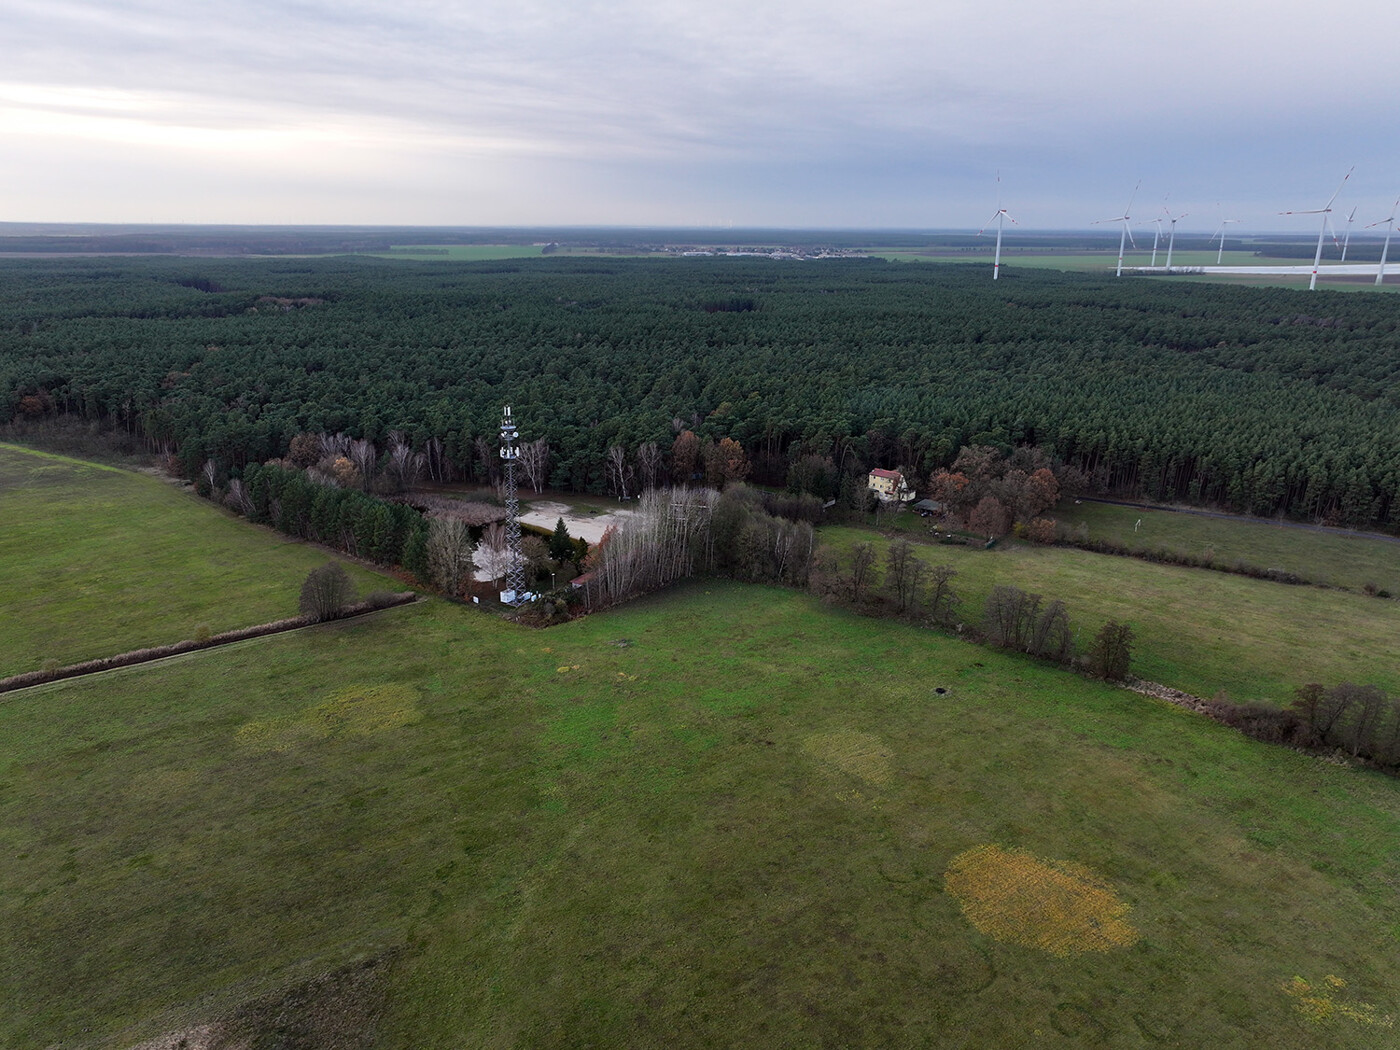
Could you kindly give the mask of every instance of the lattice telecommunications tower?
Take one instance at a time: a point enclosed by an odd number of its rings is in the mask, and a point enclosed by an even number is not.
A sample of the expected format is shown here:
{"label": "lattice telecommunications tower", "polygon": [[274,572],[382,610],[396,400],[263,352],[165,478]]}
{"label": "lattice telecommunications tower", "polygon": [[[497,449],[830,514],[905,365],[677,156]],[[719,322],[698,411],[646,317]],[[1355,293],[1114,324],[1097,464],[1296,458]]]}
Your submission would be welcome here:
{"label": "lattice telecommunications tower", "polygon": [[509,561],[506,576],[506,587],[499,595],[504,604],[517,605],[524,603],[530,597],[525,589],[525,571],[521,545],[521,532],[519,520],[519,504],[515,471],[516,463],[519,457],[518,433],[512,418],[510,406],[505,406],[500,431],[501,444],[500,453],[504,466],[506,509],[507,507],[506,536]]}

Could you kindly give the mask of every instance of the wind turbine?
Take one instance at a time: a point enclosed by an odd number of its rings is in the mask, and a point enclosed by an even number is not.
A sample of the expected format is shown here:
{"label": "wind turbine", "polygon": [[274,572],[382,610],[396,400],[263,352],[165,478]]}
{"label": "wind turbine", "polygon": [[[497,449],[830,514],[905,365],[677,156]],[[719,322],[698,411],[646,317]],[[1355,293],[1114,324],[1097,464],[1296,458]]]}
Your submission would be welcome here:
{"label": "wind turbine", "polygon": [[1341,252],[1341,262],[1345,263],[1348,248],[1351,230],[1351,226],[1355,219],[1357,208],[1354,206],[1347,219],[1347,224]]}
{"label": "wind turbine", "polygon": [[1000,200],[1000,179],[998,171],[997,178],[998,191],[997,195],[998,209],[994,214],[991,220],[978,232],[977,236],[981,236],[994,219],[997,225],[997,234],[994,261],[993,280],[999,279],[1000,254],[1001,250],[1003,225],[1004,220],[1009,220],[1014,224],[1018,224],[1006,209],[1001,207]]}
{"label": "wind turbine", "polygon": [[1187,217],[1187,212],[1173,217],[1164,204],[1163,209],[1167,215],[1171,225],[1166,263],[1166,270],[1170,273],[1176,223],[1182,218]]}
{"label": "wind turbine", "polygon": [[1400,199],[1398,199],[1392,207],[1391,215],[1385,219],[1364,227],[1368,229],[1385,223],[1386,227],[1386,237],[1375,283],[1377,286],[1382,285],[1390,240],[1392,231],[1395,227],[1396,212],[1400,210]]}
{"label": "wind turbine", "polygon": [[1139,224],[1139,226],[1152,225],[1156,226],[1152,250],[1151,267],[1155,269],[1158,250],[1158,246],[1162,229],[1162,224],[1164,220],[1160,218],[1155,218]]}
{"label": "wind turbine", "polygon": [[1092,224],[1102,224],[1119,222],[1123,224],[1120,236],[1120,246],[1118,255],[1116,275],[1121,278],[1125,245],[1130,240],[1136,248],[1130,231],[1131,207],[1137,191],[1140,187],[1142,180],[1138,181],[1131,196],[1123,216],[1096,221]]}
{"label": "wind turbine", "polygon": [[1226,219],[1222,218],[1221,223],[1216,233],[1211,236],[1213,240],[1217,234],[1220,238],[1220,242],[1217,259],[1217,266],[1219,266],[1223,258],[1223,251],[1226,235],[1226,226],[1229,224],[1238,223],[1242,221],[1238,219]]}
{"label": "wind turbine", "polygon": [[1309,290],[1315,290],[1317,280],[1323,241],[1329,222],[1328,217],[1331,213],[1333,204],[1350,175],[1354,170],[1354,165],[1347,173],[1323,209],[1287,211],[1279,214],[1291,215],[1296,214],[1320,214],[1322,218],[1310,283]]}

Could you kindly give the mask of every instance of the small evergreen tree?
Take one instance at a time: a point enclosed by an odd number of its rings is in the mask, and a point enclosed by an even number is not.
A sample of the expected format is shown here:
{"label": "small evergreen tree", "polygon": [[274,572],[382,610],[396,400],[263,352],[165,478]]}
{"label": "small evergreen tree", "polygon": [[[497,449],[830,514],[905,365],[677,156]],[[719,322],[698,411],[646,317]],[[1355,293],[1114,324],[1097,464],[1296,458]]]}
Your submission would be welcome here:
{"label": "small evergreen tree", "polygon": [[562,562],[573,557],[574,547],[562,517],[560,517],[551,536],[548,547],[549,556],[557,562]]}

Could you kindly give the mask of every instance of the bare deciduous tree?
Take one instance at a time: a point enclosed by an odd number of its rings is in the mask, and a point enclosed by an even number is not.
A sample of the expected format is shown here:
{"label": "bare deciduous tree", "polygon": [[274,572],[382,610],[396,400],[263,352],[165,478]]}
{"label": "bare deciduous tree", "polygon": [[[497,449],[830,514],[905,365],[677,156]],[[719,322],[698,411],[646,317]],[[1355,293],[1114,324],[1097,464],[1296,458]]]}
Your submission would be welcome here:
{"label": "bare deciduous tree", "polygon": [[905,613],[914,602],[914,589],[911,585],[915,565],[925,564],[914,554],[913,544],[901,539],[891,544],[887,549],[885,583],[890,595],[895,601],[898,613]]}
{"label": "bare deciduous tree", "polygon": [[952,587],[952,581],[958,572],[950,565],[945,564],[934,566],[930,569],[930,589],[928,601],[929,618],[938,626],[949,627],[955,622],[958,597]]}
{"label": "bare deciduous tree", "polygon": [[444,444],[440,438],[433,436],[425,444],[424,451],[428,475],[432,481],[441,483],[445,480],[445,455]]}
{"label": "bare deciduous tree", "polygon": [[242,480],[236,478],[230,480],[225,499],[226,504],[244,517],[249,517],[253,510],[253,505]]}
{"label": "bare deciduous tree", "polygon": [[632,474],[632,467],[627,461],[626,453],[624,447],[619,444],[608,448],[606,464],[609,487],[619,499],[625,501],[629,494],[629,484]]}
{"label": "bare deciduous tree", "polygon": [[353,587],[348,575],[339,563],[329,562],[308,574],[301,591],[299,603],[301,614],[310,620],[318,622],[334,618],[340,614],[349,603],[353,593]]}
{"label": "bare deciduous tree", "polygon": [[862,599],[865,591],[869,584],[872,569],[876,560],[876,556],[872,543],[858,543],[851,549],[851,567],[849,581],[850,596],[853,603],[859,603]]}
{"label": "bare deciduous tree", "polygon": [[662,463],[662,454],[655,441],[647,441],[638,446],[635,458],[641,485],[644,491],[656,488],[659,480]]}
{"label": "bare deciduous tree", "polygon": [[350,442],[349,458],[359,473],[362,491],[369,492],[377,459],[377,451],[373,443],[367,439],[357,439]]}
{"label": "bare deciduous tree", "polygon": [[585,595],[590,606],[607,605],[668,584],[708,565],[712,552],[709,546],[709,525],[718,494],[711,489],[652,490],[642,496],[638,510],[610,532],[591,554],[593,578]]}
{"label": "bare deciduous tree", "polygon": [[349,457],[351,439],[343,433],[339,432],[333,435],[323,433],[319,435],[322,459],[334,459],[340,457]]}
{"label": "bare deciduous tree", "polygon": [[474,551],[467,526],[460,518],[430,517],[427,544],[427,558],[429,570],[434,583],[446,593],[459,598],[472,579],[475,567],[473,555]]}
{"label": "bare deciduous tree", "polygon": [[476,558],[479,566],[491,580],[498,580],[505,576],[508,570],[511,556],[507,543],[504,525],[498,522],[487,526],[484,531],[481,544],[477,547]]}
{"label": "bare deciduous tree", "polygon": [[550,455],[547,439],[541,438],[531,442],[523,443],[519,449],[519,462],[527,483],[535,493],[541,492],[548,478],[548,470]]}
{"label": "bare deciduous tree", "polygon": [[388,436],[388,444],[384,472],[395,491],[402,492],[415,486],[422,474],[425,464],[424,454],[413,452],[404,434],[399,431],[393,431]]}

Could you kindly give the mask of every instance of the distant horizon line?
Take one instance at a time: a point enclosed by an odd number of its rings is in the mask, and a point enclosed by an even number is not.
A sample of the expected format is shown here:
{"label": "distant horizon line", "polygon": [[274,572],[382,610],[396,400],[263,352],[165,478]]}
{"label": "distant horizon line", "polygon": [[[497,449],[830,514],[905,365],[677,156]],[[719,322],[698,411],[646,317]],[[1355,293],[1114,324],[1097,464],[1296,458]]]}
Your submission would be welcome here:
{"label": "distant horizon line", "polygon": [[[809,226],[641,224],[506,224],[280,223],[147,221],[141,222],[59,221],[22,221],[0,220],[0,236],[37,235],[57,231],[227,231],[384,232],[405,231],[533,233],[579,233],[592,231],[616,233],[759,234],[896,234],[906,236],[977,236],[980,228],[966,227],[866,226]],[[1008,239],[1032,235],[1086,235],[1111,241],[1118,233],[1097,229],[1093,223],[1084,226],[1020,227],[1003,235]],[[1270,229],[1257,231],[1237,230],[1229,239],[1263,237],[1315,237],[1314,231]],[[1383,239],[1383,231],[1352,231],[1351,239]],[[1140,245],[1134,251],[1149,250]]]}

